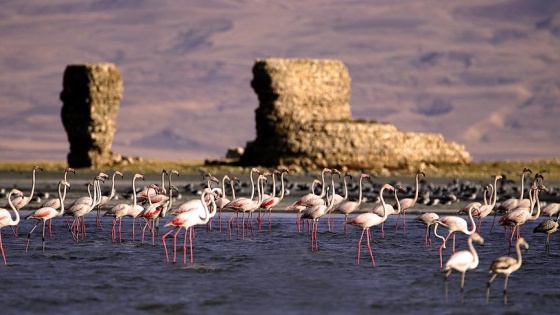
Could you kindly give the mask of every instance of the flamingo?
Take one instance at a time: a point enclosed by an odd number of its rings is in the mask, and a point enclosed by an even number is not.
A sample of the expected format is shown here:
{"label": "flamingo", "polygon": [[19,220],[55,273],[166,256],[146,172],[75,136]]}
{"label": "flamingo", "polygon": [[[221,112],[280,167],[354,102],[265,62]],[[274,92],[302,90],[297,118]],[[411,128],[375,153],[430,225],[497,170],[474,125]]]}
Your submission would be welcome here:
{"label": "flamingo", "polygon": [[23,198],[24,194],[19,190],[14,188],[9,193],[7,197],[8,199],[8,204],[10,208],[14,211],[16,219],[14,220],[9,212],[5,208],[0,208],[0,250],[2,254],[4,260],[4,264],[7,265],[4,248],[3,247],[1,233],[1,228],[5,226],[17,226],[20,220],[20,216],[18,210],[14,205],[11,198],[13,194],[16,198]]}
{"label": "flamingo", "polygon": [[359,194],[358,199],[359,200],[355,201],[346,200],[337,205],[334,210],[335,212],[339,212],[343,214],[344,214],[345,218],[344,223],[344,234],[346,237],[346,226],[348,218],[348,215],[356,210],[360,207],[362,200],[362,180],[365,178],[369,178],[370,174],[362,173],[359,180]]}
{"label": "flamingo", "polygon": [[[42,207],[36,210],[30,214],[25,218],[26,220],[33,219],[38,220],[28,234],[25,252],[29,251],[28,250],[31,235],[41,221],[43,222],[42,239],[42,248],[43,254],[45,251],[45,236],[46,222],[49,221],[49,222],[55,217],[62,216],[64,212],[64,201],[66,194],[66,189],[70,187],[70,185],[66,180],[61,180],[58,184],[58,195],[60,207],[58,211],[52,207]],[[64,191],[62,194],[61,189],[64,185]]]}
{"label": "flamingo", "polygon": [[[31,190],[28,196],[20,195],[22,196],[16,196],[12,202],[14,206],[18,211],[24,207],[29,204],[33,197],[36,183],[36,171],[38,170],[43,171],[43,167],[37,165],[33,167],[32,172],[32,185]],[[11,226],[13,232],[16,237],[18,236],[18,226],[16,225],[12,225],[14,226]],[[9,203],[5,207],[9,207]]]}
{"label": "flamingo", "polygon": [[497,208],[495,212],[493,222],[491,226],[491,232],[495,224],[497,214],[505,214],[509,212],[515,208],[519,206],[523,206],[529,208],[530,208],[531,204],[530,199],[523,199],[524,193],[524,185],[525,173],[532,174],[532,170],[526,167],[522,170],[521,179],[521,192],[519,198],[510,198],[501,203]]}
{"label": "flamingo", "polygon": [[[119,237],[119,243],[122,243],[122,219],[130,213],[132,205],[125,203],[121,203],[114,206],[103,215],[106,216],[113,216],[114,218],[112,223],[111,236],[112,242],[114,242],[116,238],[117,233],[116,226],[117,220],[119,223],[118,233]],[[144,175],[136,173],[132,179],[132,189],[135,194],[136,188],[135,183],[138,178],[144,179]],[[133,202],[136,206],[136,198],[134,198]]]}
{"label": "flamingo", "polygon": [[552,202],[545,206],[541,211],[541,216],[548,216],[550,220],[553,217],[551,216],[557,215],[560,211],[560,203],[558,203]]}
{"label": "flamingo", "polygon": [[504,303],[507,304],[507,287],[509,275],[514,272],[518,270],[522,265],[522,261],[521,246],[525,247],[526,250],[530,247],[523,237],[516,240],[516,249],[517,259],[507,256],[502,256],[495,259],[489,267],[489,271],[492,275],[489,280],[487,284],[486,295],[486,301],[488,302],[491,284],[498,274],[502,274],[505,276],[504,283]]}
{"label": "flamingo", "polygon": [[226,191],[225,186],[226,180],[229,184],[232,192],[232,199],[235,199],[235,192],[234,185],[235,181],[239,182],[239,177],[238,179],[235,175],[232,180],[228,175],[224,175],[222,179],[221,186],[222,186],[221,190],[221,194],[217,199],[215,202],[218,210],[219,229],[221,233],[222,227],[221,213],[225,205],[231,201],[231,200],[226,197]]}
{"label": "flamingo", "polygon": [[[244,237],[244,213],[255,207],[255,202],[253,199],[255,191],[255,185],[253,177],[253,173],[261,174],[259,170],[253,167],[250,173],[251,189],[251,193],[250,197],[239,197],[234,199],[225,205],[223,209],[230,209],[235,211],[235,215],[232,215],[228,222],[230,238],[231,236],[233,225],[233,220],[238,218],[238,212],[241,211],[243,212],[243,218],[242,222],[243,232],[243,239]],[[257,189],[260,190],[258,186],[258,180],[257,183]],[[257,205],[257,208],[260,204],[260,201]],[[238,227],[238,224],[235,225]]]}
{"label": "flamingo", "polygon": [[425,247],[430,246],[432,245],[431,239],[429,235],[429,230],[431,225],[435,224],[439,218],[439,214],[432,212],[428,212],[422,214],[415,218],[415,221],[426,225],[425,243]]}
{"label": "flamingo", "polygon": [[[318,250],[317,231],[318,233],[318,220],[330,211],[333,207],[335,191],[334,190],[334,181],[332,181],[331,196],[327,203],[323,204],[315,205],[304,210],[301,216],[301,219],[307,219],[312,220],[311,239],[311,251]],[[328,198],[328,194],[329,196],[328,190],[328,186],[326,194]]]}
{"label": "flamingo", "polygon": [[[542,184],[536,187],[534,185],[529,193],[532,205],[530,213],[524,209],[519,209],[513,210],[505,215],[500,219],[498,223],[503,226],[508,226],[512,227],[509,241],[510,249],[512,244],[515,231],[517,230],[517,237],[519,240],[520,236],[519,226],[523,225],[528,221],[534,221],[539,217],[540,213],[540,204],[538,196],[539,192],[543,190],[549,190]],[[533,211],[535,204],[537,205],[537,210],[535,214],[531,215]]]}
{"label": "flamingo", "polygon": [[111,189],[109,195],[100,195],[100,198],[98,203],[96,207],[97,207],[96,224],[97,228],[102,229],[101,218],[101,206],[102,206],[106,205],[109,201],[113,199],[116,194],[115,185],[115,179],[116,175],[119,175],[122,179],[123,177],[123,173],[119,171],[115,171],[112,176],[112,180]]}
{"label": "flamingo", "polygon": [[[58,196],[55,198],[53,198],[46,201],[42,204],[41,203],[40,208],[47,207],[51,207],[55,209],[59,209],[60,207],[61,206],[59,197]],[[67,182],[67,174],[70,173],[70,172],[75,174],[75,169],[73,168],[66,168],[63,175],[63,180]]]}
{"label": "flamingo", "polygon": [[108,177],[105,173],[101,173],[94,178],[92,186],[93,186],[93,196],[89,204],[83,203],[78,203],[70,207],[65,211],[65,215],[73,216],[74,218],[72,225],[69,225],[69,218],[66,222],[74,240],[79,243],[79,233],[81,229],[83,239],[85,235],[85,223],[84,219],[85,215],[91,211],[96,205],[98,201],[100,193],[100,181],[104,181]]}
{"label": "flamingo", "polygon": [[[402,213],[403,217],[402,221],[404,234],[406,234],[406,210],[407,210],[413,207],[416,203],[418,199],[419,189],[419,177],[421,174],[424,178],[426,175],[423,171],[419,170],[418,170],[415,176],[415,194],[413,198],[404,198],[399,201],[400,205],[401,212],[397,215],[397,218],[395,227],[395,231],[397,231],[400,214]],[[399,207],[395,204],[392,208],[396,208]]]}
{"label": "flamingo", "polygon": [[[384,211],[384,213],[382,217],[374,213],[368,212],[360,214],[353,219],[347,221],[348,224],[359,226],[362,228],[362,232],[360,238],[358,242],[358,249],[357,260],[358,266],[360,262],[361,242],[365,232],[366,232],[367,244],[372,263],[375,267],[375,262],[370,242],[370,227],[378,225],[385,221],[388,215],[388,211]],[[385,208],[385,202],[383,198],[383,192],[386,188],[394,192],[395,188],[389,184],[382,185],[379,195],[384,210]]]}
{"label": "flamingo", "polygon": [[[343,196],[336,194],[335,195],[333,206],[335,206],[348,199],[348,186],[347,177],[351,179],[352,181],[352,176],[350,173],[346,172],[343,178],[344,196]],[[327,219],[328,226],[330,231],[332,232],[334,227],[334,211],[330,211],[330,218]],[[339,173],[338,174],[340,178],[340,173],[338,170],[334,169],[333,168],[333,172]],[[332,175],[331,178],[332,180]]]}
{"label": "flamingo", "polygon": [[[449,237],[453,234],[453,243],[452,252],[455,253],[455,232],[461,232],[467,235],[470,235],[476,232],[476,225],[473,218],[472,213],[475,207],[471,206],[468,211],[468,215],[472,226],[471,230],[468,229],[468,225],[466,220],[458,216],[445,216],[436,221],[436,223],[440,224],[448,229],[448,233],[439,249],[440,263],[440,269],[443,266],[442,261],[442,252],[444,248]],[[437,224],[434,228],[434,232],[437,228]]]}
{"label": "flamingo", "polygon": [[503,177],[500,175],[495,175],[494,185],[488,185],[489,189],[492,193],[491,198],[490,196],[489,204],[481,205],[478,209],[474,209],[473,214],[473,219],[474,217],[478,218],[478,227],[477,229],[480,234],[482,219],[489,215],[495,207],[497,198],[497,181]]}
{"label": "flamingo", "polygon": [[[131,217],[132,219],[132,241],[136,240],[135,239],[135,228],[136,220],[141,213],[145,210],[143,206],[138,204],[137,199],[136,190],[134,186],[133,191],[133,203],[132,205],[125,216],[127,217]],[[144,175],[140,174],[135,174],[135,177],[142,178],[140,179],[144,180]]]}
{"label": "flamingo", "polygon": [[211,188],[205,188],[200,198],[200,207],[198,210],[194,211],[183,212],[165,224],[165,226],[171,226],[175,227],[162,236],[162,242],[164,246],[166,257],[166,261],[169,262],[169,258],[165,238],[177,228],[177,232],[173,235],[174,241],[174,263],[176,260],[176,241],[177,235],[183,227],[185,230],[185,236],[183,248],[184,250],[184,264],[186,264],[186,236],[189,229],[190,229],[189,237],[190,249],[190,259],[191,263],[194,261],[192,245],[193,235],[193,227],[196,225],[202,225],[207,223],[210,218],[210,212],[206,200],[208,194],[209,196],[212,208],[212,212],[216,212],[216,207],[214,199],[215,196]]}
{"label": "flamingo", "polygon": [[[154,221],[155,229],[155,235],[159,237],[159,221],[160,217],[162,218],[166,216],[169,209],[171,209],[172,204],[172,200],[170,196],[169,199],[165,201],[164,202],[164,206],[161,211],[158,217],[155,218],[155,223]],[[178,187],[173,186],[172,183],[172,178],[173,174],[179,176],[179,172],[177,170],[173,169],[167,173],[168,177],[168,185],[169,189],[174,189],[178,192],[179,192],[177,188]],[[163,188],[163,191],[165,191],[165,188]]]}
{"label": "flamingo", "polygon": [[329,173],[332,174],[332,170],[328,168],[324,168],[321,173],[321,193],[318,195],[315,194],[314,189],[314,184],[319,183],[318,180],[313,180],[311,188],[311,192],[303,196],[297,200],[292,204],[285,209],[288,210],[294,210],[298,211],[298,215],[296,217],[296,225],[299,233],[301,231],[300,226],[300,213],[308,207],[317,204],[325,203],[322,199],[325,195],[325,173]]}
{"label": "flamingo", "polygon": [[[399,199],[397,194],[398,190],[400,190],[405,191],[403,186],[399,184],[397,184],[396,186],[395,184],[394,195],[396,201],[395,205],[397,206],[397,209],[394,209],[392,205],[385,204],[384,206],[381,204],[376,206],[371,212],[376,214],[380,216],[383,216],[386,211],[387,215],[392,215],[399,214],[401,211]],[[384,224],[385,220],[381,224],[381,233],[383,239],[384,237]]]}
{"label": "flamingo", "polygon": [[461,285],[460,283],[461,293],[465,292],[464,291],[465,274],[467,270],[475,269],[479,265],[479,260],[478,255],[473,245],[473,240],[483,245],[484,239],[478,233],[474,232],[469,236],[468,240],[468,244],[469,250],[464,250],[456,252],[449,258],[445,265],[444,271],[446,271],[444,280],[447,282],[449,276],[452,272],[454,270],[461,272]]}
{"label": "flamingo", "polygon": [[[277,170],[276,169],[275,174],[280,175],[281,186],[280,190],[281,190],[280,196],[275,196],[275,192],[273,187],[273,194],[271,197],[264,199],[263,200],[260,206],[265,212],[268,211],[269,215],[268,214],[269,230],[271,229],[271,216],[272,208],[279,204],[282,200],[283,200],[285,191],[284,186],[284,174],[286,173],[290,174],[288,169],[280,169],[282,170]],[[259,226],[259,231],[260,229],[260,224]]]}
{"label": "flamingo", "polygon": [[[171,199],[171,187],[169,190],[169,196],[164,196],[167,198],[157,198],[158,202],[153,202],[153,197],[147,198],[148,206],[137,216],[142,217],[147,221],[142,229],[142,234],[141,243],[144,244],[144,237],[146,229],[149,227],[151,232],[152,238],[152,245],[155,245],[155,219],[160,216],[161,211],[165,207],[164,203]],[[157,194],[160,194],[159,190],[157,190]]]}
{"label": "flamingo", "polygon": [[560,218],[560,211],[557,215],[557,216],[556,220],[548,219],[545,220],[541,222],[538,226],[533,229],[533,233],[543,233],[547,234],[546,243],[545,249],[548,254],[550,247],[550,239],[551,235],[557,231],[559,227],[558,219]]}

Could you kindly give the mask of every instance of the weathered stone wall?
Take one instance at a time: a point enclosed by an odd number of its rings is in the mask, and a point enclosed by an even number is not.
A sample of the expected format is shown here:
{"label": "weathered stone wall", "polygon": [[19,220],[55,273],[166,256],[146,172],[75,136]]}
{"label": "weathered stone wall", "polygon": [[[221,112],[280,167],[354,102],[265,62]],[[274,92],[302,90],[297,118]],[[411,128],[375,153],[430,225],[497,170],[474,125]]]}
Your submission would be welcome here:
{"label": "weathered stone wall", "polygon": [[350,79],[347,68],[340,61],[328,60],[273,59],[258,59],[253,69],[254,78],[251,84],[259,98],[259,107],[256,112],[257,137],[254,142],[249,142],[241,159],[241,164],[272,166],[283,165],[301,167],[307,169],[318,169],[328,166],[346,166],[351,168],[398,167],[421,163],[470,163],[471,157],[462,145],[452,142],[448,142],[439,134],[403,132],[389,124],[353,121],[351,117],[349,101],[350,95]]}
{"label": "weathered stone wall", "polygon": [[103,63],[70,65],[66,67],[63,78],[63,89],[59,97],[63,103],[61,114],[63,124],[67,134],[70,145],[70,151],[67,157],[68,165],[72,167],[89,167],[96,168],[112,165],[117,155],[111,151],[112,143],[116,127],[116,119],[123,93],[123,84],[120,71],[114,64]]}

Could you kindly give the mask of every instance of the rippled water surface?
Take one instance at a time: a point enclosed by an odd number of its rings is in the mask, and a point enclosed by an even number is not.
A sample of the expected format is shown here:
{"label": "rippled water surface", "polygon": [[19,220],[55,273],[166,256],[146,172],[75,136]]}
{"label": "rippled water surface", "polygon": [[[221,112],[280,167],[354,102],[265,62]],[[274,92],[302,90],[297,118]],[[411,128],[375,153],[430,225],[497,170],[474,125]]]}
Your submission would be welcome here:
{"label": "rippled water surface", "polygon": [[[103,230],[95,229],[95,216],[92,212],[86,218],[88,233],[82,243],[74,243],[62,217],[53,221],[53,238],[47,238],[46,253],[41,252],[41,236],[39,228],[32,236],[30,250],[25,252],[26,236],[34,222],[25,220],[20,223],[20,238],[15,238],[9,228],[2,228],[2,239],[8,262],[7,266],[0,265],[0,291],[3,314],[59,314],[63,313],[92,314],[115,312],[130,314],[146,313],[153,314],[173,313],[190,314],[210,313],[325,314],[361,314],[384,313],[445,314],[556,313],[560,300],[560,277],[557,270],[560,257],[560,242],[553,236],[549,255],[544,252],[545,235],[532,233],[532,229],[543,219],[527,223],[523,233],[531,247],[524,253],[523,267],[510,276],[507,305],[503,304],[503,276],[493,282],[489,303],[485,303],[485,292],[489,265],[494,258],[508,254],[508,244],[500,227],[490,232],[491,216],[483,224],[484,245],[476,245],[480,256],[480,267],[467,273],[463,299],[459,289],[460,274],[452,273],[448,283],[448,299],[444,298],[443,272],[439,269],[438,242],[434,238],[434,248],[424,248],[425,226],[411,221],[415,215],[408,215],[407,234],[394,232],[395,217],[388,218],[385,238],[381,240],[379,227],[373,229],[372,244],[377,266],[373,267],[364,245],[360,266],[356,261],[356,246],[361,230],[349,225],[346,238],[342,232],[343,216],[337,214],[334,233],[328,231],[325,218],[321,219],[319,230],[319,251],[311,252],[309,234],[295,230],[295,213],[276,212],[272,216],[272,226],[265,225],[262,231],[255,230],[243,239],[234,236],[230,240],[226,225],[220,233],[215,217],[213,231],[207,231],[205,227],[197,227],[194,242],[194,263],[183,264],[183,253],[180,247],[176,263],[167,263],[160,237],[151,246],[151,236],[144,245],[138,239],[131,241],[131,220],[123,220],[123,244],[112,243],[109,236],[110,218],[103,218]],[[466,235],[457,235],[457,250],[466,249]],[[444,262],[451,254],[450,241],[444,253]],[[167,244],[170,249],[173,241],[169,236]],[[221,220],[229,218],[231,214],[227,212]]]}

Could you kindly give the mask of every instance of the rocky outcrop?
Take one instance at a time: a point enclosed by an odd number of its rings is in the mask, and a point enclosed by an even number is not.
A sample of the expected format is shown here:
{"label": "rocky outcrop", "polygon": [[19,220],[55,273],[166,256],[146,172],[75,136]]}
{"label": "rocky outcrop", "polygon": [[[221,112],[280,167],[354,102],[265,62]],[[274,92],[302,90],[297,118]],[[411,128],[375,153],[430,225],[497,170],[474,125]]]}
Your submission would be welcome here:
{"label": "rocky outcrop", "polygon": [[66,67],[63,79],[63,89],[59,97],[63,103],[61,112],[62,120],[70,145],[70,151],[67,157],[68,165],[77,168],[86,167],[97,168],[114,165],[115,160],[120,159],[120,155],[114,154],[111,150],[114,134],[116,130],[116,119],[123,93],[123,84],[120,71],[115,65],[107,63],[93,63],[87,64],[70,65]]}
{"label": "rocky outcrop", "polygon": [[422,163],[442,163],[463,164],[471,162],[471,157],[462,144],[446,141],[441,134],[402,132],[390,124],[352,120],[349,101],[350,97],[350,77],[347,69],[342,62],[333,60],[271,59],[261,59],[256,62],[253,68],[254,79],[251,84],[258,96],[259,106],[256,111],[257,138],[248,143],[241,159],[241,165],[252,165],[275,166],[282,165],[298,167],[310,170],[326,167],[347,167],[357,169],[371,169],[377,167],[395,168]]}

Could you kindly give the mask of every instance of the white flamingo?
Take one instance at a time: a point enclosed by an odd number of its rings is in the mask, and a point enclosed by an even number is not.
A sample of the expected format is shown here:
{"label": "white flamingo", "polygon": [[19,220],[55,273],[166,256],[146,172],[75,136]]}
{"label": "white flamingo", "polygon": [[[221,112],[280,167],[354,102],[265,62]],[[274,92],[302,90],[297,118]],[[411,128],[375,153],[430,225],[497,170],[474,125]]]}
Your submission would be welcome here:
{"label": "white flamingo", "polygon": [[97,209],[96,220],[96,224],[97,228],[102,229],[101,216],[101,207],[105,205],[111,200],[115,197],[116,193],[115,184],[115,178],[118,174],[122,179],[123,177],[123,173],[119,171],[115,171],[112,176],[111,188],[109,194],[110,195],[100,195],[99,201],[96,207]]}
{"label": "white flamingo", "polygon": [[415,221],[426,225],[426,233],[424,238],[425,242],[425,247],[431,246],[432,243],[429,234],[430,226],[436,223],[439,218],[439,214],[432,212],[428,212],[422,214],[415,218]]}
{"label": "white flamingo", "polygon": [[448,260],[445,265],[444,271],[446,271],[445,276],[445,281],[447,282],[449,276],[453,270],[461,272],[461,285],[460,283],[461,292],[465,291],[464,290],[465,275],[467,270],[471,270],[477,268],[479,261],[478,255],[473,245],[473,241],[483,244],[484,240],[479,234],[475,232],[470,235],[468,239],[468,244],[469,250],[464,250],[455,252]]}
{"label": "white flamingo", "polygon": [[[19,210],[28,205],[32,199],[34,194],[36,182],[36,171],[38,170],[43,171],[43,167],[37,165],[33,167],[32,174],[32,185],[31,190],[28,196],[22,195],[16,195],[15,199],[11,201],[14,206],[17,210]],[[13,232],[15,236],[18,236],[18,227],[18,225],[11,226]],[[9,207],[9,203],[5,207]]]}
{"label": "white flamingo", "polygon": [[[133,206],[136,206],[136,196],[133,200],[133,205],[126,203],[121,203],[114,206],[103,215],[106,216],[113,216],[114,218],[112,223],[111,236],[112,242],[114,242],[118,232],[119,239],[119,243],[122,243],[122,218],[126,217],[130,213]],[[136,173],[132,179],[132,189],[135,194],[136,190],[136,180],[140,178],[140,179],[144,179],[144,175]],[[117,233],[116,225],[117,221],[119,224],[118,231]]]}
{"label": "white flamingo", "polygon": [[[287,173],[289,174],[289,170],[285,169],[277,170],[276,169],[275,174],[280,175],[280,180],[281,184],[280,191],[280,197],[275,195],[274,183],[273,186],[273,195],[270,197],[263,200],[260,206],[265,212],[268,211],[269,231],[271,228],[271,218],[272,208],[279,204],[283,200],[285,191],[284,184],[284,174]],[[259,229],[260,231],[260,224]]]}
{"label": "white flamingo", "polygon": [[12,209],[15,214],[15,221],[12,217],[8,210],[4,209],[5,208],[0,208],[0,250],[2,253],[4,264],[7,265],[4,248],[2,243],[1,228],[7,226],[16,226],[19,224],[20,218],[19,212],[12,202],[11,197],[14,196],[17,198],[21,198],[25,195],[19,190],[14,188],[9,192],[8,196],[8,206]]}
{"label": "white flamingo", "polygon": [[[393,192],[394,193],[394,197],[396,201],[395,204],[397,207],[397,209],[393,208],[393,205],[385,204],[386,205],[381,204],[377,205],[371,212],[376,214],[380,216],[383,216],[386,212],[388,216],[391,215],[399,214],[401,211],[401,207],[398,196],[398,190],[405,191],[403,186],[399,184],[398,184],[393,188],[395,188]],[[381,235],[383,239],[384,237],[384,220],[381,224]],[[395,232],[396,234],[396,229]]]}
{"label": "white flamingo", "polygon": [[[347,221],[348,224],[354,225],[358,226],[362,228],[362,232],[360,238],[358,242],[357,261],[359,265],[360,261],[361,244],[365,231],[366,233],[367,245],[372,262],[373,266],[375,266],[375,262],[374,257],[372,251],[370,240],[370,227],[378,225],[385,221],[388,215],[388,212],[385,212],[382,217],[374,213],[366,212],[359,215],[352,219]],[[394,187],[388,184],[382,186],[379,194],[384,210],[385,202],[383,198],[383,192],[386,188],[394,192]]]}
{"label": "white flamingo", "polygon": [[362,182],[364,178],[370,178],[370,174],[362,173],[359,180],[359,194],[358,199],[359,200],[355,201],[346,200],[337,205],[334,209],[335,212],[338,212],[344,214],[345,218],[344,223],[344,234],[346,237],[346,226],[348,218],[348,215],[355,211],[360,207],[362,200]]}
{"label": "white flamingo", "polygon": [[[442,261],[442,252],[444,248],[449,237],[453,234],[453,243],[452,252],[455,253],[455,232],[461,232],[467,235],[470,235],[476,232],[476,224],[474,221],[472,214],[474,207],[469,208],[468,214],[472,227],[469,231],[468,225],[466,220],[458,216],[445,216],[436,221],[436,223],[440,224],[448,229],[448,233],[443,243],[439,248],[440,268],[443,266]],[[437,228],[437,224],[434,228],[434,232]]]}
{"label": "white flamingo", "polygon": [[[413,198],[404,198],[399,201],[400,205],[401,211],[397,216],[397,217],[395,228],[396,232],[398,228],[399,219],[401,212],[403,216],[402,220],[404,234],[406,234],[406,210],[410,209],[410,208],[414,207],[418,199],[419,189],[419,177],[421,174],[424,178],[426,176],[425,172],[418,170],[415,176],[415,194]],[[393,208],[397,208],[397,205],[394,205]]]}
{"label": "white flamingo", "polygon": [[[64,201],[66,194],[66,189],[70,187],[70,185],[66,180],[61,180],[58,184],[58,195],[60,207],[58,210],[52,207],[42,207],[34,211],[25,218],[26,220],[33,219],[37,220],[36,224],[33,227],[28,234],[27,240],[26,247],[25,251],[27,252],[31,236],[34,231],[39,223],[41,222],[43,223],[42,236],[42,247],[43,253],[45,250],[45,235],[46,223],[47,221],[51,222],[54,217],[62,216],[64,212]],[[49,223],[49,235],[51,235],[50,225]],[[64,187],[64,192],[61,191],[63,185]]]}
{"label": "white flamingo", "polygon": [[165,238],[177,228],[176,232],[173,236],[174,242],[174,256],[173,261],[176,262],[176,243],[177,235],[184,227],[185,231],[185,238],[183,246],[184,254],[184,264],[186,264],[186,240],[187,232],[189,232],[190,254],[190,260],[192,264],[194,259],[193,252],[193,227],[196,225],[202,225],[207,223],[210,219],[211,214],[207,206],[206,198],[210,199],[212,210],[215,214],[216,210],[215,200],[216,197],[211,188],[205,188],[201,195],[199,204],[201,209],[194,211],[190,211],[181,213],[165,224],[165,226],[173,226],[173,229],[162,236],[162,243],[163,243],[166,256],[166,261],[169,262],[169,258]]}

